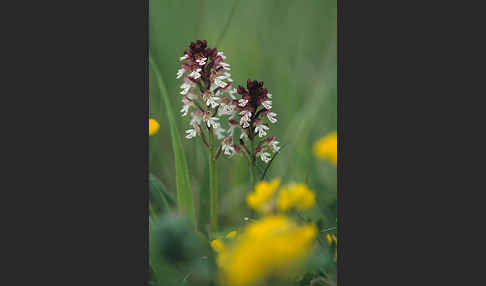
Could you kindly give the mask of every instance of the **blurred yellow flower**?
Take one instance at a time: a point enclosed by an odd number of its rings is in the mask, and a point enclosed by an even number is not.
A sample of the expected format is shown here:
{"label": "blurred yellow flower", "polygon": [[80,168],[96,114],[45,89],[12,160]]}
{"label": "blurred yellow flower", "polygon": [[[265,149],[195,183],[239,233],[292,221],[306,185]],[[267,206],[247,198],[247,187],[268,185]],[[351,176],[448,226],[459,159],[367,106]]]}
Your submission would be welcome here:
{"label": "blurred yellow flower", "polygon": [[315,194],[304,184],[290,184],[280,190],[278,200],[278,207],[280,211],[286,211],[294,207],[301,211],[309,209],[315,206]]}
{"label": "blurred yellow flower", "polygon": [[314,146],[314,151],[315,155],[321,159],[329,160],[332,163],[336,166],[337,164],[337,132],[332,132],[317,141]]}
{"label": "blurred yellow flower", "polygon": [[326,234],[326,238],[328,242],[328,244],[330,244],[331,245],[333,241],[333,240],[330,234],[328,233]]}
{"label": "blurred yellow flower", "polygon": [[300,226],[285,216],[279,215],[277,216],[268,216],[258,221],[251,223],[229,248],[223,252],[220,252],[218,258],[218,264],[222,271],[221,276],[224,285],[239,286],[253,285],[267,278],[287,278],[297,274],[298,267],[308,256],[312,252],[313,243],[317,233],[316,227],[312,224]]}
{"label": "blurred yellow flower", "polygon": [[220,240],[216,239],[211,242],[211,246],[215,252],[220,253],[224,250],[224,245]]}
{"label": "blurred yellow flower", "polygon": [[[332,234],[327,233],[326,236],[326,240],[327,240],[329,245],[332,246],[334,242],[337,247],[337,237],[335,234],[330,235]],[[334,253],[335,252],[334,258],[334,262],[337,262],[337,248],[336,246]]]}
{"label": "blurred yellow flower", "polygon": [[155,119],[151,118],[149,120],[149,134],[150,136],[158,132],[160,125]]}
{"label": "blurred yellow flower", "polygon": [[237,234],[237,232],[236,231],[232,231],[230,232],[226,235],[227,240],[228,239],[231,239],[235,237]]}
{"label": "blurred yellow flower", "polygon": [[337,236],[334,234],[330,235],[332,234],[327,233],[326,236],[326,238],[329,244],[332,245],[334,241],[337,245]]}
{"label": "blurred yellow flower", "polygon": [[271,202],[273,195],[280,184],[280,179],[278,178],[270,182],[262,181],[257,184],[255,188],[254,192],[247,195],[246,200],[249,206],[254,209],[263,213],[268,213],[271,209]]}

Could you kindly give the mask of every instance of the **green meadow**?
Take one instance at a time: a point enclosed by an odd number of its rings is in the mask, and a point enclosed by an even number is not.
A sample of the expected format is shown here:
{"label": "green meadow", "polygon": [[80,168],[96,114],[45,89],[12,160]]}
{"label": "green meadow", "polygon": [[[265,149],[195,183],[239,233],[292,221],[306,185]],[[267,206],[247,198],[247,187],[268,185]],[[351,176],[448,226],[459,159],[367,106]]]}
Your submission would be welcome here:
{"label": "green meadow", "polygon": [[[269,164],[256,160],[256,179],[268,181],[279,178],[282,184],[303,183],[316,195],[313,209],[286,214],[300,225],[312,223],[318,231],[310,258],[300,264],[298,273],[290,278],[277,280],[271,275],[250,285],[336,285],[335,242],[329,242],[327,235],[337,234],[337,167],[329,161],[318,158],[314,151],[314,145],[321,138],[337,129],[337,12],[336,1],[318,0],[297,1],[293,0],[201,0],[149,0],[149,38],[150,62],[149,77],[150,117],[158,121],[160,129],[149,137],[150,207],[150,285],[217,285],[234,286],[222,280],[218,258],[220,254],[211,247],[211,241],[223,238],[230,231],[244,232],[245,226],[252,221],[262,219],[262,215],[248,207],[246,197],[253,191],[247,159],[240,154],[229,158],[221,154],[215,165],[217,196],[217,231],[209,230],[210,188],[210,174],[208,150],[199,137],[186,140],[184,131],[190,128],[189,117],[183,117],[179,111],[182,107],[180,88],[183,78],[175,78],[181,64],[179,60],[192,42],[205,39],[209,47],[215,47],[226,56],[225,62],[230,64],[233,87],[245,86],[248,79],[262,81],[272,95],[273,111],[278,114],[276,123],[271,125],[269,131],[280,143],[280,149]],[[251,275],[251,267],[240,270]]]}

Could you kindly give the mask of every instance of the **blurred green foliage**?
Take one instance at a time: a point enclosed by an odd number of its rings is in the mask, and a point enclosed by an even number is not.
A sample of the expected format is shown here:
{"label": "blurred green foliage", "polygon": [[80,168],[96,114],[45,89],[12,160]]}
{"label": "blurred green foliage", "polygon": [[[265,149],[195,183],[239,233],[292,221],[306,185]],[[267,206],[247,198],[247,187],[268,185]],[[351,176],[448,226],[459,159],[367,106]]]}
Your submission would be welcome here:
{"label": "blurred green foliage", "polygon": [[213,255],[210,249],[209,244],[205,237],[194,232],[192,225],[187,218],[168,213],[155,219],[150,218],[150,229],[149,252],[150,269],[149,282],[153,285],[181,285],[185,284],[192,285],[210,285],[216,269]]}

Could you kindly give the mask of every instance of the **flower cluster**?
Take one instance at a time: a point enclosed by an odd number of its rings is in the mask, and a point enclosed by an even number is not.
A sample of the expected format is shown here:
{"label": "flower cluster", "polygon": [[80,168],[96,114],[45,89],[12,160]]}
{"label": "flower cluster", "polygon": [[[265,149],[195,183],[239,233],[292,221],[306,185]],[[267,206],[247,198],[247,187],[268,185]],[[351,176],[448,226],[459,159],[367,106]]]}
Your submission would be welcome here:
{"label": "flower cluster", "polygon": [[282,212],[286,212],[294,208],[301,211],[312,208],[315,204],[315,194],[304,184],[300,184],[292,183],[282,187],[279,191],[277,196],[275,196],[276,191],[280,184],[280,179],[275,179],[270,182],[263,181],[257,184],[253,193],[249,193],[246,198],[249,206],[259,212],[265,214],[267,214],[275,210]]}
{"label": "flower cluster", "polygon": [[306,209],[314,206],[314,194],[303,184],[292,184],[282,187],[278,193],[278,200],[274,198],[281,183],[278,177],[270,182],[263,181],[257,184],[253,193],[248,194],[247,201],[249,206],[266,215],[262,219],[250,222],[237,237],[235,231],[229,233],[226,237],[226,243],[218,239],[212,241],[211,245],[214,251],[218,253],[217,263],[221,271],[221,281],[223,285],[242,286],[257,285],[267,279],[289,279],[298,273],[299,267],[312,251],[313,244],[317,234],[317,229],[315,225],[311,224],[300,225],[282,213],[278,214],[272,212],[278,208],[282,212],[294,207],[301,209]]}
{"label": "flower cluster", "polygon": [[[254,164],[257,157],[266,163],[270,161],[271,152],[277,152],[280,148],[274,136],[267,136],[269,128],[269,123],[277,123],[276,113],[271,111],[272,107],[271,95],[261,81],[248,80],[246,89],[240,84],[237,89],[233,88],[229,65],[223,61],[227,58],[215,48],[208,48],[206,40],[192,42],[181,58],[181,67],[177,73],[177,78],[183,77],[184,83],[180,85],[183,105],[181,111],[183,116],[191,115],[190,123],[191,129],[186,130],[186,138],[190,139],[200,134],[204,142],[208,147],[203,130],[205,125],[210,132],[215,134],[218,140],[222,140],[219,151],[230,157],[244,150]],[[233,137],[235,129],[240,129],[241,133],[239,144],[235,144]],[[220,119],[223,115],[227,116],[228,130],[223,129]],[[255,142],[256,137],[260,138],[259,142]],[[242,98],[235,98],[236,93]]]}
{"label": "flower cluster", "polygon": [[[232,89],[232,80],[229,71],[229,64],[225,63],[226,56],[215,48],[209,48],[205,40],[201,41],[199,40],[190,44],[189,48],[180,59],[181,63],[181,67],[177,73],[177,78],[183,77],[184,83],[180,86],[183,106],[181,110],[182,116],[187,116],[189,113],[191,117],[190,123],[191,129],[186,130],[186,138],[190,139],[202,134],[204,140],[207,145],[202,128],[206,127],[208,130],[212,130],[219,140],[224,139],[226,131],[220,123],[220,115],[231,114],[232,110],[231,102],[234,97],[235,89]],[[225,148],[231,151],[236,149],[232,146]],[[225,151],[226,155],[230,151]]]}
{"label": "flower cluster", "polygon": [[[233,99],[233,113],[229,121],[231,130],[238,127],[241,130],[240,143],[244,149],[248,152],[253,161],[258,157],[267,164],[271,160],[269,151],[276,152],[281,148],[278,146],[279,142],[275,140],[274,136],[266,137],[270,128],[268,123],[277,123],[276,113],[271,111],[272,107],[271,95],[267,89],[263,87],[264,83],[262,81],[248,80],[246,90],[243,86],[239,85],[236,92],[241,95],[241,99]],[[257,137],[261,138],[253,150],[249,151],[245,144],[244,139],[252,144]],[[235,120],[236,115],[238,115],[238,120]]]}
{"label": "flower cluster", "polygon": [[218,265],[222,271],[221,277],[223,285],[241,286],[252,285],[269,278],[277,279],[280,278],[288,278],[295,275],[299,265],[308,257],[312,250],[314,240],[317,234],[317,229],[313,224],[299,225],[289,218],[282,215],[268,216],[258,221],[250,223],[231,245],[218,248]]}
{"label": "flower cluster", "polygon": [[246,198],[247,200],[247,204],[252,208],[263,213],[269,213],[272,209],[273,205],[270,203],[276,190],[280,184],[280,179],[275,179],[270,182],[262,181],[256,185],[253,193],[249,193]]}
{"label": "flower cluster", "polygon": [[315,203],[315,196],[313,192],[309,190],[305,184],[291,184],[286,186],[280,190],[278,200],[278,209],[281,211],[287,211],[293,208],[300,210],[305,210],[309,209],[313,207]]}
{"label": "flower cluster", "polygon": [[334,165],[336,166],[337,164],[337,132],[332,132],[317,141],[314,146],[314,152],[317,157],[321,159],[328,160]]}

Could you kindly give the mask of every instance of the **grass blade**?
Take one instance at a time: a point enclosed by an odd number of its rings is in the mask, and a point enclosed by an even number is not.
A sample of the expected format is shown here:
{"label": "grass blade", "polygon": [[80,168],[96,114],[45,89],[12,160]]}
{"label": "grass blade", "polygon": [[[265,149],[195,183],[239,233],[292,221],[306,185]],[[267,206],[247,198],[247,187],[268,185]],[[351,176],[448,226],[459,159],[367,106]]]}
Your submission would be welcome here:
{"label": "grass blade", "polygon": [[175,159],[177,194],[177,203],[179,211],[186,215],[195,227],[197,223],[195,216],[195,209],[193,201],[193,197],[190,185],[187,163],[181,140],[175,119],[172,106],[169,99],[166,86],[160,73],[150,54],[149,56],[149,64],[155,75],[158,83],[162,98],[162,102],[165,104],[169,125],[173,150]]}
{"label": "grass blade", "polygon": [[228,29],[231,23],[231,21],[235,13],[237,7],[239,3],[239,0],[234,0],[233,4],[232,9],[225,25],[224,26],[223,30],[217,40],[216,43],[215,47],[217,48],[225,36]]}
{"label": "grass blade", "polygon": [[171,193],[169,193],[163,183],[152,174],[149,174],[149,197],[151,205],[156,213],[163,213],[167,211],[176,206],[176,202]]}

